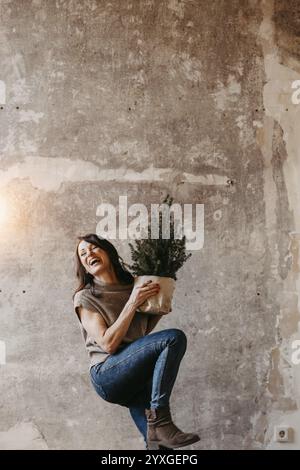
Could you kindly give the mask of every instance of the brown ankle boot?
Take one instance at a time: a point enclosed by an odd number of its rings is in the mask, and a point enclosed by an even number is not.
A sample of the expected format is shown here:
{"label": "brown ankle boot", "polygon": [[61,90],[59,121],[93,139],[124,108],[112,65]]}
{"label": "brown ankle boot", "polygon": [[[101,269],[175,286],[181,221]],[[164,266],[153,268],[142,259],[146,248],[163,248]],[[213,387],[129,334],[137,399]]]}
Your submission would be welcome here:
{"label": "brown ankle boot", "polygon": [[199,441],[200,437],[194,433],[184,433],[174,424],[172,420],[169,406],[153,409],[145,409],[145,413],[147,418],[147,436],[148,448],[151,450],[158,449],[160,445],[170,448],[177,448],[186,446]]}

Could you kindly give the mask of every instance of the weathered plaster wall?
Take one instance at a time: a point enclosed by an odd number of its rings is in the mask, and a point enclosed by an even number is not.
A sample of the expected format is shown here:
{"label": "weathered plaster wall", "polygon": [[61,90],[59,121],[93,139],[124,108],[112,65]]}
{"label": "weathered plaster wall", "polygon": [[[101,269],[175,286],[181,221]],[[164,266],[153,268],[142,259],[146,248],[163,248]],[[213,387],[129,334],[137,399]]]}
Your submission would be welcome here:
{"label": "weathered plaster wall", "polygon": [[[300,77],[298,29],[300,14],[297,0],[164,1],[152,0],[138,1],[7,0],[0,3],[1,23],[0,33],[1,79],[6,84],[6,99],[0,110],[0,197],[8,202],[8,219],[1,227],[0,339],[6,343],[6,365],[0,365],[0,448],[16,447],[57,449],[66,448],[123,449],[143,448],[143,442],[126,409],[106,403],[92,391],[87,374],[88,362],[70,299],[75,285],[73,255],[77,235],[95,230],[98,220],[95,209],[102,201],[117,205],[119,195],[128,195],[128,203],[158,203],[168,191],[179,203],[205,203],[205,248],[194,254],[179,273],[172,314],[162,320],[157,329],[176,326],[185,330],[189,343],[172,396],[173,417],[182,429],[199,431],[203,439],[193,447],[201,449],[267,448],[276,446],[272,441],[273,425],[281,423],[299,427],[299,367],[290,362],[290,342],[299,336],[299,201],[299,106],[291,104],[291,83]],[[127,241],[115,242],[123,257],[130,259]],[[300,448],[299,430],[294,446]]]}
{"label": "weathered plaster wall", "polygon": [[265,194],[268,236],[273,268],[272,284],[274,288],[274,299],[280,307],[276,323],[276,343],[272,351],[272,360],[267,392],[271,400],[270,408],[264,418],[260,412],[259,426],[264,420],[267,430],[265,439],[268,448],[282,448],[282,444],[275,443],[272,438],[275,425],[282,424],[291,426],[294,430],[294,443],[283,444],[285,449],[300,449],[300,388],[300,366],[292,363],[292,341],[300,338],[299,307],[299,288],[300,284],[299,265],[300,221],[299,217],[300,199],[299,183],[300,179],[300,138],[299,134],[300,106],[292,103],[291,96],[292,83],[300,77],[300,51],[299,32],[300,6],[298,1],[285,2],[280,0],[262,2],[263,16],[260,33],[264,55],[266,82],[263,91],[266,114],[260,137],[263,142],[263,153],[265,165]]}

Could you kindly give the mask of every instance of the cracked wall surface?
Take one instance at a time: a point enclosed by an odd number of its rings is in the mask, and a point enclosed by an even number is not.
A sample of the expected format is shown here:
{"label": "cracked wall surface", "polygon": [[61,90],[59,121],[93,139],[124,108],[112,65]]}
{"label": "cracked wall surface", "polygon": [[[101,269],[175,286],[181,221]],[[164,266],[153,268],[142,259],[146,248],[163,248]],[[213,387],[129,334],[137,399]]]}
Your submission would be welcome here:
{"label": "cracked wall surface", "polygon": [[[94,231],[99,220],[95,211],[102,202],[118,205],[119,195],[128,196],[128,203],[159,203],[167,191],[180,203],[205,204],[205,234],[203,250],[196,251],[179,272],[171,314],[162,319],[156,330],[177,326],[186,332],[188,345],[172,395],[172,416],[180,428],[198,431],[202,440],[191,447],[198,449],[250,449],[279,448],[273,439],[273,426],[286,423],[296,430],[295,441],[287,446],[300,449],[299,408],[300,367],[291,362],[292,340],[300,338],[299,320],[300,164],[298,129],[300,106],[292,103],[292,82],[300,79],[299,6],[297,0],[221,0],[207,1],[153,0],[136,1],[8,0],[0,3],[1,104],[0,109],[0,200],[7,202],[7,217],[1,229],[0,341],[5,343],[5,361],[0,359],[0,448],[99,449],[143,449],[143,442],[126,409],[103,401],[91,387],[88,375],[88,363],[71,300],[74,287],[74,253],[77,235]],[[114,242],[124,259],[130,260],[127,240]]]}

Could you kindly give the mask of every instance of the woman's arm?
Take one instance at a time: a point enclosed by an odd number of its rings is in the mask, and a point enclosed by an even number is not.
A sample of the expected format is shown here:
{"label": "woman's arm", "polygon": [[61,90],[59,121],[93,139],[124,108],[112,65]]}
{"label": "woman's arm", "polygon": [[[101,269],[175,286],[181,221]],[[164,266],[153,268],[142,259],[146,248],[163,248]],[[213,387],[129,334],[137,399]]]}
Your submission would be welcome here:
{"label": "woman's arm", "polygon": [[159,321],[163,316],[164,315],[157,315],[149,314],[148,317],[148,321],[146,330],[145,335],[149,334],[155,327]]}
{"label": "woman's arm", "polygon": [[129,298],[115,322],[111,326],[107,327],[106,323],[98,313],[82,306],[78,307],[80,319],[85,329],[104,350],[110,354],[114,354],[117,350],[119,346],[126,334],[137,309],[145,300],[157,293],[159,288],[156,284],[150,285],[148,281],[141,286],[135,286],[132,291]]}
{"label": "woman's arm", "polygon": [[107,353],[112,354],[117,350],[119,345],[122,341],[127,332],[131,322],[135,314],[136,307],[134,303],[128,301],[117,319],[109,328],[107,326],[104,320],[98,312],[89,310],[89,309],[81,307],[78,308],[80,319],[85,329],[88,333]]}
{"label": "woman's arm", "polygon": [[[99,345],[104,350],[110,354],[113,354],[116,350],[127,332],[136,309],[129,301],[124,307],[124,308],[117,320],[109,327],[107,327],[106,323],[102,317],[98,312],[90,310],[81,306],[78,309],[80,319],[85,329],[88,333]],[[152,315],[148,315],[148,321],[145,335],[149,334],[155,327],[163,315]]]}

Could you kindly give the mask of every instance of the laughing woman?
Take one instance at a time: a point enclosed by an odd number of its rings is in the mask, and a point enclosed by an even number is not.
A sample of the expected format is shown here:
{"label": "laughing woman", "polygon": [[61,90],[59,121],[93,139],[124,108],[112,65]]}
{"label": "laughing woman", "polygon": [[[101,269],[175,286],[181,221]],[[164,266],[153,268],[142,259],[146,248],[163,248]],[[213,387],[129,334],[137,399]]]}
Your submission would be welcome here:
{"label": "laughing woman", "polygon": [[122,259],[115,248],[109,241],[94,234],[80,236],[76,250],[77,274],[79,284],[73,296],[74,309],[77,316],[90,360],[90,367],[89,371],[91,383],[97,394],[105,401],[127,407],[138,429],[144,438],[146,449],[175,448],[187,446],[200,440],[198,434],[182,432],[172,421],[170,410],[170,397],[187,344],[185,333],[181,329],[172,328],[149,334],[162,316],[138,312],[138,308],[145,300],[158,292],[160,286],[150,281],[138,287],[134,285],[134,278],[126,269]]}

